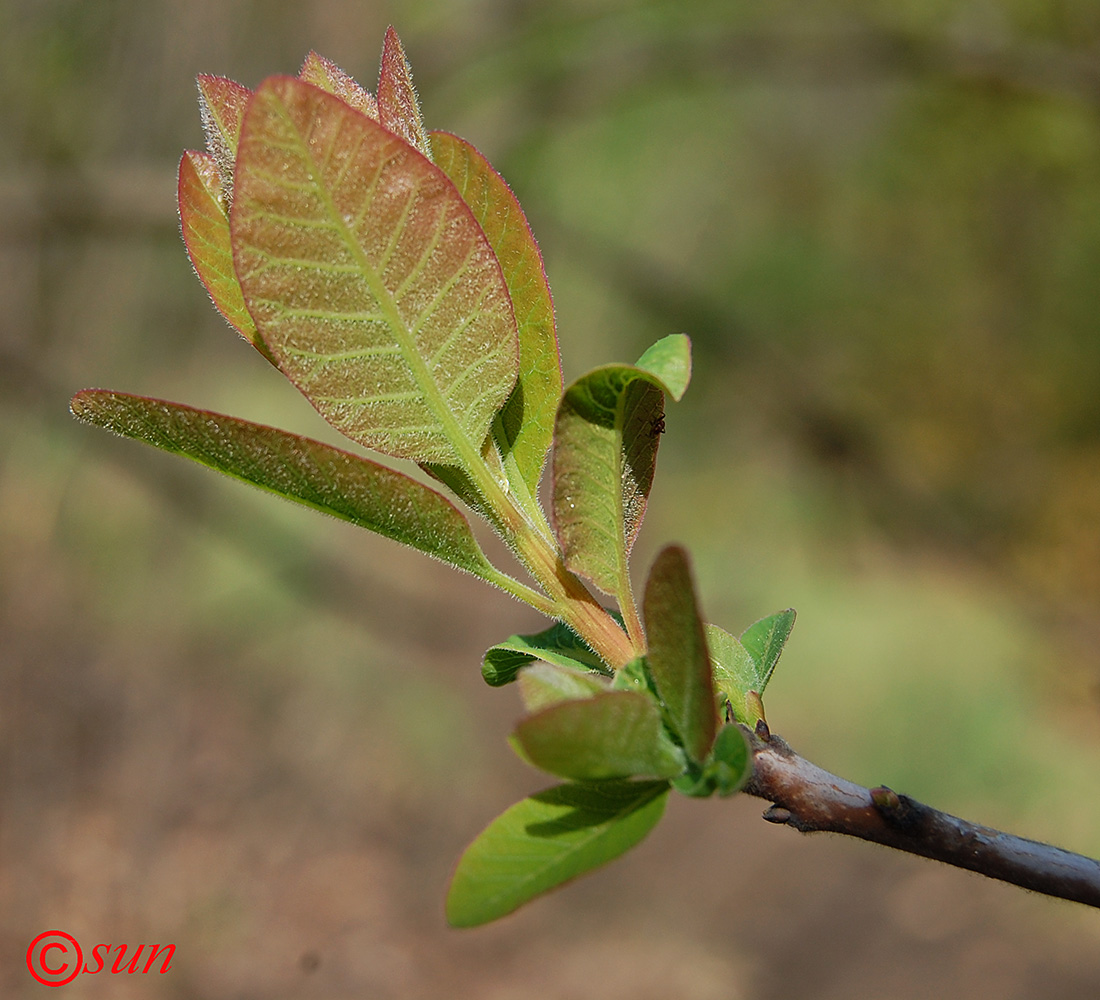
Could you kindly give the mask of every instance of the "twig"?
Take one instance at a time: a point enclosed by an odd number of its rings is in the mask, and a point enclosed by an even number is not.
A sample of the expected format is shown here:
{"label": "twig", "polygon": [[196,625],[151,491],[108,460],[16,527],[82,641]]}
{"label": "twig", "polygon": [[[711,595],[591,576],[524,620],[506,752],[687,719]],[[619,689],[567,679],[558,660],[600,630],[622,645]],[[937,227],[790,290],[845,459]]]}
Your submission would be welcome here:
{"label": "twig", "polygon": [[743,791],[772,802],[763,819],[808,833],[822,831],[844,834],[943,862],[1048,895],[1100,907],[1100,862],[1044,843],[1028,840],[948,815],[883,786],[872,790],[834,775],[799,756],[785,742],[761,725],[750,737],[755,772]]}

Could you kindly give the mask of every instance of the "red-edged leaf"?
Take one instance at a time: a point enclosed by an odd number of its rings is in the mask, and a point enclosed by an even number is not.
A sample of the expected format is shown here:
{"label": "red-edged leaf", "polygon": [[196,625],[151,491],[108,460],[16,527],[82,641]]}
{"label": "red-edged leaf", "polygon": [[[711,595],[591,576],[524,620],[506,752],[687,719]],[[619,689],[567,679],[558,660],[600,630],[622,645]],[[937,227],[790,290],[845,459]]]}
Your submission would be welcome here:
{"label": "red-edged leaf", "polygon": [[316,86],[337,97],[345,103],[375,120],[379,119],[378,105],[374,96],[334,63],[311,50],[305,59],[298,78]]}
{"label": "red-edged leaf", "polygon": [[266,351],[246,306],[233,266],[229,221],[218,195],[220,185],[218,168],[212,155],[195,151],[186,151],[180,162],[178,191],[181,231],[191,263],[218,310],[232,327],[266,355]]}
{"label": "red-edged leaf", "polygon": [[502,587],[507,579],[487,561],[462,514],[442,495],[397,471],[327,445],[277,429],[170,402],[101,390],[84,390],[72,398],[71,412],[83,421],[191,459],[233,477],[413,547],[448,564]]}
{"label": "red-edged leaf", "polygon": [[510,299],[496,258],[476,220],[446,175],[402,139],[326,92],[292,77],[271,77],[256,91],[242,126],[231,227],[235,267],[249,311],[264,342],[283,371],[332,425],[354,440],[388,455],[444,464],[469,464],[484,442],[497,412],[511,393],[518,373],[518,341]]}
{"label": "red-edged leaf", "polygon": [[448,175],[482,227],[500,263],[513,305],[519,335],[521,376],[502,412],[498,442],[508,470],[512,461],[532,496],[537,495],[538,484],[553,435],[555,410],[562,393],[562,376],[551,295],[540,253],[521,206],[507,184],[476,148],[450,133],[432,132],[430,136],[435,163]]}
{"label": "red-edged leaf", "polygon": [[710,659],[702,620],[699,613],[687,553],[679,546],[668,546],[659,553],[651,569],[644,596],[644,612],[648,641],[647,661],[657,690],[667,709],[670,723],[693,759],[699,762],[704,761],[714,741],[717,729],[716,697]]}
{"label": "red-edged leaf", "polygon": [[430,160],[432,155],[411,74],[411,70],[402,45],[396,32],[392,26],[386,30],[381,62],[377,100],[380,120],[382,125],[417,149]]}
{"label": "red-edged leaf", "polygon": [[197,76],[201,117],[209,151],[216,161],[220,178],[220,194],[227,209],[232,200],[234,165],[242,120],[252,92],[242,85],[226,78],[209,75]]}

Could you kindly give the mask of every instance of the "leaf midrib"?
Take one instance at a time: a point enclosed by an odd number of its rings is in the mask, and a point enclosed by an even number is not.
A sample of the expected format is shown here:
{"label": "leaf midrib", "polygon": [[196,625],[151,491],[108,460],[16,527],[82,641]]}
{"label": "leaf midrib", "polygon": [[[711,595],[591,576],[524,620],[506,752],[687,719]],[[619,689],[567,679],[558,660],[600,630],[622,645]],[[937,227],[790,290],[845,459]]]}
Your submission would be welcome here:
{"label": "leaf midrib", "polygon": [[[319,166],[312,157],[309,146],[291,115],[282,97],[278,96],[279,110],[289,124],[298,146],[299,152],[326,212],[349,250],[397,341],[403,357],[413,372],[415,382],[423,393],[430,410],[443,427],[444,435],[456,450],[462,463],[479,479],[478,472],[483,465],[479,451],[453,413],[425,362],[416,349],[411,330],[402,318],[395,299],[369,262],[359,242],[336,207],[328,187],[323,181]],[[420,185],[418,181],[410,202],[419,194]],[[373,201],[373,188],[365,197]],[[380,173],[387,166],[388,160],[380,167]]]}

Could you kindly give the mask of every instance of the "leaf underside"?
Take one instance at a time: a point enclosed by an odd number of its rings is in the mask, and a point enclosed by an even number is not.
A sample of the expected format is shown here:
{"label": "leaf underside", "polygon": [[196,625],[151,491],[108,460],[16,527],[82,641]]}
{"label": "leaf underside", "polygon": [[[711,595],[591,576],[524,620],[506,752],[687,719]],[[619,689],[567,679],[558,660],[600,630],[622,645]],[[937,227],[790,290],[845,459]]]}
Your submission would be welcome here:
{"label": "leaf underside", "polygon": [[521,668],[536,659],[552,664],[583,669],[606,670],[605,666],[598,656],[590,650],[575,632],[562,622],[556,622],[541,633],[530,635],[514,635],[489,649],[485,654],[482,669],[483,677],[490,686],[500,686],[512,682]]}
{"label": "leaf underside", "polygon": [[669,546],[659,553],[651,569],[645,591],[643,605],[649,646],[647,660],[657,690],[667,709],[670,723],[683,742],[685,749],[696,762],[703,762],[713,744],[717,728],[716,699],[711,665],[703,624],[698,611],[693,582],[686,552],[678,546]]}
{"label": "leaf underside", "polygon": [[422,462],[461,463],[485,441],[494,417],[513,389],[518,371],[518,341],[510,300],[496,258],[475,219],[446,176],[411,146],[328,93],[290,76],[265,80],[250,103],[241,131],[231,223],[235,265],[246,303],[265,344],[282,370],[332,425],[352,439],[383,453]]}
{"label": "leaf underside", "polygon": [[556,786],[522,800],[494,820],[469,846],[458,863],[446,900],[447,921],[456,928],[480,925],[506,915],[533,898],[615,858],[640,842],[660,820],[667,800],[668,784],[664,781],[647,782],[611,782],[594,785],[567,784]]}
{"label": "leaf underside", "polygon": [[269,427],[164,401],[99,390],[86,390],[73,397],[71,410],[79,419],[194,460],[226,474],[410,546],[492,583],[501,580],[501,574],[487,561],[462,514],[442,495],[398,472],[328,445]]}
{"label": "leaf underside", "polygon": [[552,516],[567,568],[587,578],[606,593],[619,595],[624,587],[628,556],[641,525],[654,473],[664,401],[663,393],[642,370],[627,366],[609,366],[592,371],[568,388],[558,408],[554,435]]}

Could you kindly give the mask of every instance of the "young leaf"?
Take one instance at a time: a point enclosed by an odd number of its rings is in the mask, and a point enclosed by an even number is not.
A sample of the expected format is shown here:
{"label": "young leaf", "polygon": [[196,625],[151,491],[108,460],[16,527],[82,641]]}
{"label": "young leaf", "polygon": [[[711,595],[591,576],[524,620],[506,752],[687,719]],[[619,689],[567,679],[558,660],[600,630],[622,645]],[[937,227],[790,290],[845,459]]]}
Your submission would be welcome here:
{"label": "young leaf", "polygon": [[718,627],[708,623],[704,628],[712,661],[715,688],[728,699],[734,716],[737,721],[752,728],[760,718],[757,701],[748,697],[749,693],[754,691],[759,694],[757,664],[738,639]]}
{"label": "young leaf", "polygon": [[267,353],[245,304],[240,285],[233,268],[229,220],[220,198],[221,183],[218,168],[212,155],[188,150],[181,159],[179,170],[178,197],[182,236],[193,267],[220,313],[234,329],[263,353]]}
{"label": "young leaf", "polygon": [[717,727],[716,700],[712,671],[703,624],[699,614],[687,553],[679,546],[669,546],[661,551],[654,562],[646,586],[643,605],[649,645],[647,659],[658,693],[666,706],[671,726],[681,739],[688,754],[697,762],[704,761],[713,744]]}
{"label": "young leaf", "polygon": [[636,367],[646,370],[657,377],[673,400],[679,402],[685,393],[690,381],[692,369],[692,362],[689,338],[684,334],[673,334],[662,338],[645,351],[636,363]]}
{"label": "young leaf", "polygon": [[560,360],[551,296],[540,253],[518,200],[498,173],[474,146],[449,133],[431,132],[430,137],[435,163],[448,175],[481,226],[498,259],[511,298],[519,332],[520,377],[500,416],[498,442],[508,470],[510,458],[531,496],[536,496],[543,465],[553,437],[554,414],[563,389]]}
{"label": "young leaf", "polygon": [[430,160],[432,156],[409,66],[403,47],[395,30],[390,26],[385,35],[381,62],[377,101],[380,121],[383,126],[403,139]]}
{"label": "young leaf", "polygon": [[491,648],[485,654],[482,667],[482,675],[490,686],[501,686],[514,681],[519,670],[536,659],[552,664],[583,669],[607,670],[600,659],[565,623],[555,622],[549,629],[534,635],[514,635]]}
{"label": "young leaf", "polygon": [[706,764],[705,773],[714,786],[720,797],[727,797],[740,790],[752,773],[752,758],[751,749],[743,731],[736,725],[725,725],[718,732],[711,753],[711,760]]}
{"label": "young leaf", "polygon": [[[666,338],[645,354],[656,370],[635,366],[612,365],[598,368],[576,381],[565,392],[555,420],[553,466],[553,522],[567,568],[590,579],[600,590],[617,596],[624,610],[632,605],[627,559],[641,524],[651,487],[664,411],[663,393],[683,392],[690,367],[689,341],[682,336]],[[673,385],[666,384],[661,375],[670,374]]]}
{"label": "young leaf", "polygon": [[72,398],[71,411],[83,421],[181,455],[236,478],[413,547],[452,566],[515,593],[517,585],[487,561],[462,514],[442,495],[398,472],[328,445],[269,427],[165,401],[99,390],[84,390]]}
{"label": "young leaf", "polygon": [[516,727],[514,736],[523,754],[533,765],[558,776],[577,781],[592,781],[635,776],[671,778],[680,774],[686,765],[683,756],[664,733],[658,705],[647,695],[617,690],[578,700],[562,701],[522,720]]}
{"label": "young leaf", "polygon": [[741,642],[754,661],[757,670],[759,686],[754,689],[762,695],[794,626],[796,614],[794,609],[788,609],[758,620],[741,634]]}
{"label": "young leaf", "polygon": [[608,691],[610,687],[610,679],[591,671],[536,660],[528,663],[519,671],[517,682],[525,709],[533,714],[560,702],[590,698]]}
{"label": "young leaf", "polygon": [[299,73],[299,79],[316,86],[335,96],[349,106],[375,120],[379,119],[377,99],[334,63],[310,50]]}
{"label": "young leaf", "polygon": [[625,782],[585,785],[567,784],[553,787],[521,801],[493,821],[464,852],[454,873],[446,903],[447,920],[454,927],[476,926],[502,917],[535,897],[616,858],[641,841],[662,817],[669,787],[666,781]]}
{"label": "young leaf", "polygon": [[228,210],[233,196],[234,165],[237,152],[241,124],[252,92],[244,86],[226,78],[201,74],[197,78],[201,118],[209,152],[214,158],[218,169],[219,179],[218,195],[224,210]]}
{"label": "young leaf", "polygon": [[514,388],[518,367],[518,340],[510,300],[496,257],[472,214],[446,176],[408,144],[328,93],[290,76],[265,80],[252,99],[242,127],[231,228],[236,269],[247,304],[261,337],[281,368],[329,422],[348,437],[382,453],[424,462],[472,466],[496,414]]}
{"label": "young leaf", "polygon": [[706,624],[706,635],[713,662],[716,686],[729,701],[735,719],[752,728],[760,718],[759,696],[763,694],[795,622],[795,613],[793,608],[762,618],[743,632],[740,640],[714,625]]}

